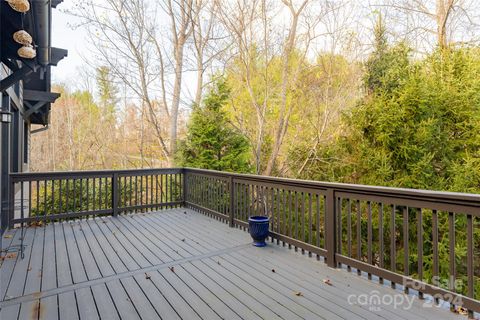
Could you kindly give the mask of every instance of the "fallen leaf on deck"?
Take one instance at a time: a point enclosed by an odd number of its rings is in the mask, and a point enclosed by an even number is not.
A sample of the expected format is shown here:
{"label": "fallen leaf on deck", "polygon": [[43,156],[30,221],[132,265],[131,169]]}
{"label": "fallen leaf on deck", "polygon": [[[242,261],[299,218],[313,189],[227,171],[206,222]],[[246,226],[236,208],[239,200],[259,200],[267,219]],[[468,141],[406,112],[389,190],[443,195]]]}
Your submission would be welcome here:
{"label": "fallen leaf on deck", "polygon": [[460,306],[461,307],[458,307],[456,311],[461,315],[468,315],[468,310]]}
{"label": "fallen leaf on deck", "polygon": [[3,237],[7,239],[12,238],[12,235],[6,235]]}
{"label": "fallen leaf on deck", "polygon": [[147,279],[151,279],[151,276],[149,274],[145,273],[145,278]]}
{"label": "fallen leaf on deck", "polygon": [[185,242],[185,238],[184,237],[181,241]]}
{"label": "fallen leaf on deck", "polygon": [[295,295],[298,296],[303,296],[302,292],[297,291],[296,293],[295,291]]}
{"label": "fallen leaf on deck", "polygon": [[217,261],[217,264],[220,265],[220,261]]}
{"label": "fallen leaf on deck", "polygon": [[332,286],[333,285],[330,280],[331,279],[323,279],[323,282],[328,285]]}
{"label": "fallen leaf on deck", "polygon": [[173,265],[172,267],[169,267],[169,268],[171,272],[175,272],[174,269]]}
{"label": "fallen leaf on deck", "polygon": [[15,253],[8,253],[7,255],[6,253],[5,259],[16,258],[17,254]]}

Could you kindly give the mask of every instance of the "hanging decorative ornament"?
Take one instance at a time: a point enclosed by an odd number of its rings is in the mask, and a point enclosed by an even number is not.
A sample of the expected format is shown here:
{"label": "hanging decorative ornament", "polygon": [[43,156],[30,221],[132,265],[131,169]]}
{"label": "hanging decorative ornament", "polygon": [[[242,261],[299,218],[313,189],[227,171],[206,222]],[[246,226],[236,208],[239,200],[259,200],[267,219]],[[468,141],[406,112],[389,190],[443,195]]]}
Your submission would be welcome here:
{"label": "hanging decorative ornament", "polygon": [[33,46],[29,45],[27,45],[20,48],[19,48],[17,52],[20,57],[24,58],[31,59],[36,57],[36,51]]}
{"label": "hanging decorative ornament", "polygon": [[32,38],[30,34],[24,30],[18,30],[20,31],[16,31],[13,35],[13,38],[16,42],[25,46],[31,45],[32,41]]}
{"label": "hanging decorative ornament", "polygon": [[30,8],[30,4],[28,0],[6,0],[12,8],[14,10],[23,13],[27,12]]}

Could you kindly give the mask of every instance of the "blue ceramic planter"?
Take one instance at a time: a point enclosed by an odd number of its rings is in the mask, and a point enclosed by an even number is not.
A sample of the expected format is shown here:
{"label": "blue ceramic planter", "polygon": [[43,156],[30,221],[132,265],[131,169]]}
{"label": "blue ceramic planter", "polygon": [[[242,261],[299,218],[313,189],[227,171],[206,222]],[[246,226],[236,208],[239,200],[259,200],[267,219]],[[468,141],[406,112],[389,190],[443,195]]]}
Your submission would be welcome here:
{"label": "blue ceramic planter", "polygon": [[257,247],[262,247],[266,246],[265,240],[269,233],[269,217],[261,216],[253,216],[248,219],[249,223],[249,228],[251,236],[253,239],[253,245]]}

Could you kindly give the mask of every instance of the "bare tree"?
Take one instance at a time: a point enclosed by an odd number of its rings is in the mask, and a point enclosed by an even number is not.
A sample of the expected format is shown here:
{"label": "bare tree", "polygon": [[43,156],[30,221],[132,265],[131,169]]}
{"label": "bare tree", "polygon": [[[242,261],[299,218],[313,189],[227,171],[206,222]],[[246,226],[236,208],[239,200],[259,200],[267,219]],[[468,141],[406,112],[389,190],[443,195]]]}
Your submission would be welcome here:
{"label": "bare tree", "polygon": [[[257,127],[255,137],[251,142],[254,147],[254,157],[256,173],[260,173],[262,156],[262,145],[264,140],[265,130],[265,115],[267,106],[268,92],[267,76],[268,71],[267,67],[269,58],[268,53],[267,38],[268,20],[266,16],[266,0],[246,0],[225,4],[220,7],[220,17],[222,22],[226,29],[230,34],[234,50],[233,55],[239,60],[245,79],[245,85],[247,90],[256,114]],[[252,82],[254,63],[251,58],[252,57],[255,43],[260,42],[261,40],[264,44],[265,62],[264,76],[265,88],[262,99],[255,94]],[[263,39],[257,37],[259,33],[262,35]],[[257,14],[260,10],[261,15]],[[260,20],[260,26],[258,26]]]}
{"label": "bare tree", "polygon": [[192,34],[193,45],[195,56],[195,60],[197,79],[195,95],[194,101],[195,105],[200,105],[205,81],[205,74],[207,70],[211,65],[215,58],[223,52],[224,48],[222,41],[224,37],[218,27],[218,20],[217,18],[219,5],[220,5],[218,1],[208,0],[195,0],[193,7],[192,14],[193,33]]}
{"label": "bare tree", "polygon": [[[280,112],[277,125],[275,130],[273,147],[264,174],[269,175],[271,174],[286,133],[288,128],[292,108],[293,107],[287,104],[287,92],[291,75],[290,58],[295,47],[298,28],[299,19],[309,0],[304,0],[296,9],[292,0],[282,0],[283,4],[288,8],[291,20],[290,26],[283,50],[282,57],[283,62],[282,69],[282,76],[281,99]],[[292,72],[296,73],[299,67]]]}
{"label": "bare tree", "polygon": [[[420,47],[424,47],[427,51],[433,42],[440,48],[444,49],[451,45],[462,44],[475,44],[480,40],[478,33],[480,30],[480,13],[477,1],[463,0],[390,0],[384,1],[374,2],[373,6],[382,8],[386,8],[385,13],[386,18],[392,21],[397,33],[415,43]],[[435,41],[431,41],[433,35]],[[387,9],[394,9],[393,11]]]}
{"label": "bare tree", "polygon": [[[72,12],[82,18],[87,28],[93,52],[96,58],[95,65],[100,64],[108,67],[114,76],[124,83],[139,101],[141,106],[145,107],[147,119],[155,129],[155,137],[164,157],[172,166],[177,142],[178,118],[182,88],[182,77],[184,73],[184,62],[185,48],[188,40],[192,34],[194,25],[192,20],[193,0],[167,0],[156,3],[147,2],[143,0],[123,1],[119,0],[107,0],[100,5],[91,1],[78,6]],[[159,21],[165,21],[166,16],[168,24],[159,23]]]}
{"label": "bare tree", "polygon": [[[256,173],[271,175],[276,166],[279,158],[283,152],[284,142],[290,123],[291,114],[296,106],[288,97],[297,84],[299,74],[306,65],[302,63],[306,58],[310,47],[318,32],[317,26],[324,13],[323,1],[318,3],[310,9],[306,10],[312,2],[308,0],[285,0],[281,2],[262,0],[254,1],[240,0],[221,7],[221,20],[225,27],[231,35],[234,60],[234,68],[238,68],[238,79],[243,85],[250,99],[251,110],[236,111],[238,125],[242,130],[242,124],[251,112],[255,115],[256,126],[246,125],[251,128],[250,132],[246,132],[252,142]],[[271,66],[277,65],[280,57],[280,80],[276,77],[277,70],[272,73]],[[272,141],[268,146],[264,143],[268,140]],[[232,101],[232,108],[237,108]]]}

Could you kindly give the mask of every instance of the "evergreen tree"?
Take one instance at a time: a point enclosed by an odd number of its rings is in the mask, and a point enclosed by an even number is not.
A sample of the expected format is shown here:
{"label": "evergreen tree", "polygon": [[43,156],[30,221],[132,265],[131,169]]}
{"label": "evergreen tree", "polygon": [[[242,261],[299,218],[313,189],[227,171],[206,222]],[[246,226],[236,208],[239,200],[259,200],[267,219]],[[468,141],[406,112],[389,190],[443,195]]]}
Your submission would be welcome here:
{"label": "evergreen tree", "polygon": [[96,80],[98,88],[99,100],[100,107],[103,109],[104,115],[108,118],[114,118],[118,101],[117,94],[118,96],[118,89],[115,84],[109,68],[104,66],[97,68],[97,75]]}
{"label": "evergreen tree", "polygon": [[209,92],[204,99],[201,106],[195,105],[191,114],[187,129],[187,136],[180,144],[177,154],[177,163],[181,166],[237,172],[250,172],[249,155],[249,144],[247,138],[230,125],[228,121],[226,113],[223,108],[229,97],[230,92],[224,80],[220,79],[213,84]]}
{"label": "evergreen tree", "polygon": [[380,13],[379,14],[374,29],[374,36],[373,51],[370,56],[365,65],[364,84],[366,88],[367,94],[382,93],[390,93],[401,84],[402,79],[405,78],[405,72],[409,65],[408,54],[409,50],[404,43],[400,43],[393,47],[388,45],[387,33],[387,29]]}

